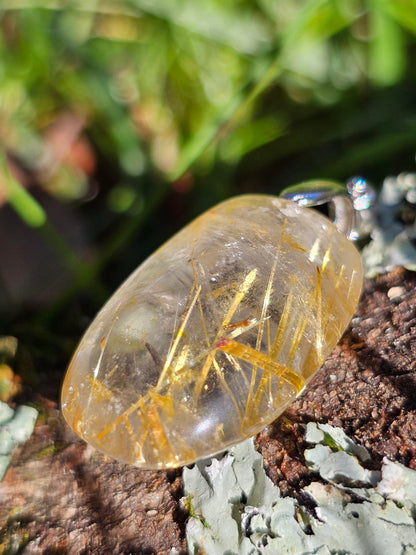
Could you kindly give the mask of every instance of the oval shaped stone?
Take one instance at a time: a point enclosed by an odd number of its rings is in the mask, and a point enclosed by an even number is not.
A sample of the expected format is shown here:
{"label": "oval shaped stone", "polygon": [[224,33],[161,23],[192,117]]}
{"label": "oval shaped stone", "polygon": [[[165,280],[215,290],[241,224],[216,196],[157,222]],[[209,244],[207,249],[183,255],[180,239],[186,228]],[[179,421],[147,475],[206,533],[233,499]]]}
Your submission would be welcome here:
{"label": "oval shaped stone", "polygon": [[291,201],[271,196],[249,195],[230,199],[203,214],[176,235],[144,262],[113,295],[89,327],[70,364],[62,389],[62,409],[67,422],[83,439],[110,456],[143,468],[167,468],[188,464],[221,451],[255,433],[274,420],[301,391],[338,341],[349,322],[358,301],[362,285],[361,259],[356,249],[325,217],[314,211],[300,207]]}

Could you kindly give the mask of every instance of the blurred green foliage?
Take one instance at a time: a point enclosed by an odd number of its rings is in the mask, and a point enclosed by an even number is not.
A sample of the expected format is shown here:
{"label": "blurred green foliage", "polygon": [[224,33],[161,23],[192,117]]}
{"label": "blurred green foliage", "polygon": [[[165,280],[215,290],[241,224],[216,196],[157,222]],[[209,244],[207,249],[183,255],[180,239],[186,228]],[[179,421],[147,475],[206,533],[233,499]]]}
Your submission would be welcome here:
{"label": "blurred green foliage", "polygon": [[[37,229],[73,277],[57,303],[60,308],[79,289],[106,294],[99,284],[100,275],[137,234],[145,225],[148,232],[141,249],[152,248],[166,235],[159,229],[165,224],[167,236],[177,225],[161,222],[167,212],[157,212],[170,194],[180,195],[188,209],[184,221],[203,208],[240,189],[277,190],[294,179],[318,177],[345,179],[351,172],[385,163],[387,155],[403,154],[403,160],[414,159],[416,131],[413,68],[416,27],[416,1],[408,0],[238,0],[229,3],[218,0],[73,0],[1,0],[0,11],[0,141],[10,165],[3,159],[0,170],[0,201],[9,202],[25,223]],[[78,212],[88,229],[89,256],[72,244],[36,198],[39,190]],[[261,185],[273,177],[280,185]],[[120,280],[124,270],[122,266],[115,279]],[[136,253],[132,267],[141,259]],[[148,224],[156,216],[158,225]]]}

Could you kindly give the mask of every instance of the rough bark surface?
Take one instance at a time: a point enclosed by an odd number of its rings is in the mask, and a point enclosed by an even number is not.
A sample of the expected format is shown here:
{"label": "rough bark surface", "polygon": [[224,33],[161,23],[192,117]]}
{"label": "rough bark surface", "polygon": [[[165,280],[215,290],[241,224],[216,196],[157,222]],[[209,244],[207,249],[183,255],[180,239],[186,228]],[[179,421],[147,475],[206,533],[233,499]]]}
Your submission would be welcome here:
{"label": "rough bark surface", "polygon": [[[12,464],[0,486],[0,553],[49,554],[133,554],[185,552],[184,529],[185,516],[180,508],[181,486],[180,471],[164,472],[143,471],[114,462],[85,445],[66,426],[60,416],[57,403],[59,379],[51,378],[49,393],[32,399],[43,410],[31,439],[21,448],[15,451]],[[298,495],[299,489],[311,480],[311,475],[304,463],[303,451],[307,446],[303,440],[304,426],[308,421],[325,422],[342,427],[348,435],[368,448],[377,464],[384,455],[416,469],[416,274],[400,269],[392,273],[366,282],[362,300],[350,327],[337,347],[303,394],[284,415],[257,437],[257,445],[264,457],[268,473],[284,494]]]}
{"label": "rough bark surface", "polygon": [[21,551],[8,549],[14,553],[39,554],[103,554],[134,553],[153,554],[184,553],[183,517],[180,511],[178,501],[181,490],[180,471],[162,472],[144,471],[115,462],[87,446],[69,431],[56,409],[51,408],[43,422],[38,424],[30,441],[15,455],[13,463],[0,487],[0,524],[4,531],[3,548],[7,548],[6,537],[21,548],[25,546]]}

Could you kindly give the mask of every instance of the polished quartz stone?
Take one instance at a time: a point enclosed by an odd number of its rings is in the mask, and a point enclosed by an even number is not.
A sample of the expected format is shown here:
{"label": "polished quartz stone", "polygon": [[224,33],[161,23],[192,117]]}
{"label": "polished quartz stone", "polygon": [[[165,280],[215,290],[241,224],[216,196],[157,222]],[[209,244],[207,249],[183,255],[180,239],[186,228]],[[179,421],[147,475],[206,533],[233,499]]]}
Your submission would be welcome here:
{"label": "polished quartz stone", "polygon": [[180,466],[211,455],[259,431],[278,416],[301,391],[342,335],[356,307],[362,286],[362,271],[360,257],[355,247],[323,215],[284,199],[269,196],[249,195],[230,199],[205,213],[181,231],[144,262],[113,295],[89,327],[72,360],[63,385],[62,408],[66,420],[83,439],[110,456],[143,468],[163,468]]}

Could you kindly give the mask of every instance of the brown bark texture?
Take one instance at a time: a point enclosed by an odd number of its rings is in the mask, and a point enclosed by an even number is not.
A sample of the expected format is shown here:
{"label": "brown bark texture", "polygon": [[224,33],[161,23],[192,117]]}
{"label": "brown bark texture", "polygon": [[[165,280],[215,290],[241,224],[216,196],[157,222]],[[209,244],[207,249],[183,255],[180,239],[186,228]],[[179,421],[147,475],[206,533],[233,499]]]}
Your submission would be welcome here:
{"label": "brown bark texture", "polygon": [[[186,517],[179,502],[182,494],[180,471],[144,471],[115,462],[87,446],[72,433],[63,421],[58,406],[59,393],[57,389],[48,395],[33,394],[33,400],[42,410],[33,435],[27,443],[14,452],[12,464],[0,486],[0,553],[47,554],[169,554],[186,552],[184,533]],[[304,461],[304,426],[308,421],[323,422],[342,427],[351,438],[368,448],[377,467],[384,456],[416,469],[416,274],[400,269],[391,273],[366,281],[361,302],[349,328],[338,345],[302,395],[281,418],[266,428],[257,438],[256,446],[263,455],[267,472],[283,493],[298,496],[301,488],[311,481],[312,476]]]}

